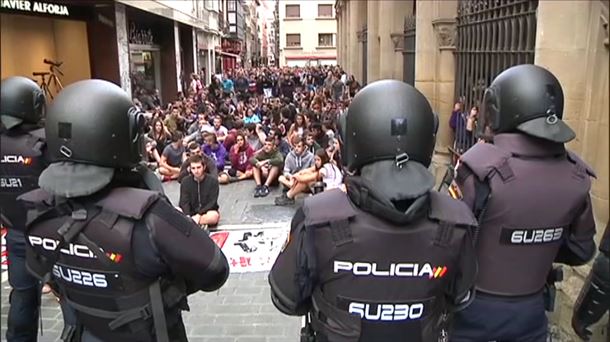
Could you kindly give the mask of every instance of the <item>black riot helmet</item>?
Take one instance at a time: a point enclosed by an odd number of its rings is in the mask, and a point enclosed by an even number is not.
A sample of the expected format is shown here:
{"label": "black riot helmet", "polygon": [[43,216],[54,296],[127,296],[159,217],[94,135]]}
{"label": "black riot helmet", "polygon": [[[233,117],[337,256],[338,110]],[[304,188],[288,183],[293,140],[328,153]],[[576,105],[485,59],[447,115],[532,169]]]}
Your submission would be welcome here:
{"label": "black riot helmet", "polygon": [[61,91],[48,109],[45,128],[50,161],[53,163],[62,161],[100,166],[108,168],[133,168],[140,162],[143,151],[142,144],[142,137],[145,124],[145,117],[133,104],[128,94],[115,84],[102,80],[84,80],[70,85]]}
{"label": "black riot helmet", "polygon": [[519,131],[532,136],[560,143],[565,143],[575,138],[575,132],[562,121],[564,105],[564,95],[560,82],[552,73],[539,66],[526,64],[512,67],[504,71],[496,77],[490,86],[485,92],[483,102],[483,111],[484,125],[488,125],[493,133],[505,133]]}
{"label": "black riot helmet", "polygon": [[22,123],[38,124],[44,114],[45,104],[45,98],[43,93],[39,86],[29,78],[18,76],[14,76],[2,80],[0,88],[0,116],[3,124],[8,130]]}
{"label": "black riot helmet", "polygon": [[339,118],[340,133],[342,137],[344,148],[342,155],[345,165],[349,171],[355,171],[372,162],[383,160],[394,160],[398,167],[408,161],[415,161],[428,168],[431,161],[435,142],[436,128],[436,119],[431,107],[426,98],[415,88],[403,82],[395,80],[382,80],[371,83],[358,92],[349,107],[347,113]]}

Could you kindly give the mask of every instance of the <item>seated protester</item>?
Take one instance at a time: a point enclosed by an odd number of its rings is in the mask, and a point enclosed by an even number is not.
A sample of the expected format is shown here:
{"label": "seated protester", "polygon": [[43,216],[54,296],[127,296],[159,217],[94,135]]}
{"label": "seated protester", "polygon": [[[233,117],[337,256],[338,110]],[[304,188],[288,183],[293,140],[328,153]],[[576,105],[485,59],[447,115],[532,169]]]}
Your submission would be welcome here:
{"label": "seated protester", "polygon": [[[327,150],[321,149],[316,152],[316,156],[321,155],[322,167],[321,167],[319,171],[320,179],[324,184],[324,190],[328,190],[341,187],[343,183],[343,174],[341,170],[337,165],[331,158]],[[325,157],[320,154],[322,153],[318,151],[324,151]],[[334,150],[334,144],[333,147]]]}
{"label": "seated protester", "polygon": [[180,182],[186,177],[190,174],[190,163],[189,158],[194,155],[201,155],[206,166],[205,171],[206,173],[215,178],[219,176],[216,167],[215,160],[214,160],[203,153],[199,144],[195,142],[192,142],[188,145],[187,158],[183,163],[180,170],[180,173],[177,180]]}
{"label": "seated protester", "polygon": [[307,150],[313,154],[315,154],[316,151],[322,147],[315,141],[315,136],[313,132],[311,131],[306,131],[304,135],[305,139],[306,147]]}
{"label": "seated protester", "polygon": [[331,161],[335,163],[335,165],[339,166],[342,165],[341,152],[341,147],[340,142],[337,138],[333,138],[329,140],[329,144],[326,150],[328,154]]}
{"label": "seated protester", "polygon": [[143,138],[145,146],[145,154],[142,159],[146,164],[146,166],[152,170],[156,170],[159,164],[158,163],[160,160],[160,156],[157,152],[155,147],[157,142],[151,138],[147,134]]}
{"label": "seated protester", "polygon": [[280,152],[284,158],[291,152],[291,147],[289,143],[284,139],[279,131],[280,130],[274,129],[276,130],[269,130],[269,132],[268,136],[274,138],[274,141],[275,145]]}
{"label": "seated protester", "polygon": [[249,160],[254,156],[254,151],[246,141],[245,135],[240,132],[236,134],[235,143],[231,148],[229,156],[231,167],[227,172],[220,172],[219,179],[220,184],[226,184],[233,182],[251,178],[253,176],[252,165]]}
{"label": "seated protester", "polygon": [[179,114],[180,112],[179,108],[176,106],[174,106],[171,111],[170,114],[165,119],[163,123],[167,128],[171,134],[175,133],[182,125],[183,121]]}
{"label": "seated protester", "polygon": [[294,141],[292,138],[295,136],[303,137],[303,135],[305,132],[307,127],[307,123],[304,115],[302,114],[297,114],[295,117],[295,121],[290,127],[286,136],[289,140],[290,141]]}
{"label": "seated protester", "polygon": [[215,168],[220,172],[224,171],[225,160],[227,156],[227,152],[223,144],[219,143],[215,134],[211,133],[206,133],[204,137],[205,144],[203,150],[204,154],[212,158],[215,162]]}
{"label": "seated protester", "polygon": [[246,139],[247,143],[251,146],[254,151],[257,152],[262,148],[265,141],[267,137],[262,128],[261,124],[247,124],[245,126],[247,133]]}
{"label": "seated protester", "polygon": [[201,155],[194,155],[189,158],[191,174],[182,180],[180,187],[180,193],[179,206],[183,213],[189,216],[198,224],[204,227],[217,225],[220,218],[218,210],[219,208],[218,204],[219,186],[217,178],[206,174],[205,170],[206,166]]}
{"label": "seated protester", "polygon": [[147,134],[149,138],[153,140],[152,144],[155,149],[150,151],[153,155],[157,163],[159,163],[164,149],[171,141],[171,135],[163,123],[162,118],[154,118],[152,124],[152,130]]}
{"label": "seated protester", "polygon": [[218,141],[222,143],[224,143],[225,140],[228,134],[228,129],[222,125],[223,119],[219,116],[215,116],[213,122],[213,132],[216,136]]}
{"label": "seated protester", "polygon": [[196,141],[202,144],[202,134],[208,132],[214,132],[214,127],[209,124],[206,113],[199,113],[197,119],[197,121],[192,124],[189,128],[187,132],[188,135],[185,138],[183,142],[188,143],[192,141]]}
{"label": "seated protester", "polygon": [[320,147],[324,147],[328,146],[329,137],[328,136],[324,131],[321,124],[318,122],[316,122],[311,124],[311,130],[313,133],[314,138]]}
{"label": "seated protester", "polygon": [[246,124],[246,125],[251,123],[256,124],[260,124],[261,122],[261,120],[259,116],[257,115],[255,115],[254,111],[252,108],[248,108],[245,116],[243,119],[244,124]]}
{"label": "seated protester", "polygon": [[[292,177],[297,173],[312,166],[314,161],[314,155],[310,152],[306,150],[306,146],[304,140],[300,137],[297,136],[293,138],[293,150],[286,156],[284,163],[283,173],[278,180],[285,187],[282,197],[286,197],[286,192],[293,187],[295,181]],[[277,203],[279,198],[275,198]]]}
{"label": "seated protester", "polygon": [[275,205],[291,205],[295,203],[295,197],[299,194],[308,192],[314,184],[318,182],[320,178],[320,170],[325,163],[328,162],[328,155],[324,149],[318,149],[314,157],[314,162],[312,166],[304,169],[291,176],[291,187],[284,195],[275,199]]}
{"label": "seated protester", "polygon": [[177,179],[180,173],[180,168],[183,162],[186,158],[182,138],[182,133],[178,131],[172,135],[171,143],[164,148],[161,158],[158,171],[163,176],[162,180],[165,181],[173,180]]}
{"label": "seated protester", "polygon": [[[280,173],[280,171],[283,165],[283,156],[275,146],[274,139],[268,136],[262,149],[253,156],[250,161],[253,166],[253,174],[256,184],[254,195],[254,197],[264,197],[268,195],[270,191],[269,188],[277,179]],[[264,184],[261,182],[264,180]]]}

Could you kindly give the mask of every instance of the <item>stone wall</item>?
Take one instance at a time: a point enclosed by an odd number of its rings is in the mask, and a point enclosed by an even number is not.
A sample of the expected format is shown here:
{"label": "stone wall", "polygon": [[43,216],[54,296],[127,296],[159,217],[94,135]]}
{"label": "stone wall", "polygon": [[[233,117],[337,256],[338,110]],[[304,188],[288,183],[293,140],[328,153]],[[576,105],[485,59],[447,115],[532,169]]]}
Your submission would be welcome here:
{"label": "stone wall", "polygon": [[[609,111],[608,62],[609,58],[608,43],[608,1],[540,1],[538,12],[538,23],[536,45],[535,63],[547,68],[555,74],[563,85],[565,96],[564,119],[576,132],[577,138],[568,144],[569,148],[574,151],[595,169],[597,177],[592,186],[591,195],[598,231],[596,242],[600,239],[609,216],[608,210],[609,166]],[[583,283],[583,279],[591,268],[587,265],[576,268],[566,268],[566,280],[559,285],[559,299],[557,311],[551,316],[551,321],[555,323],[560,334],[573,338],[570,322],[573,304]],[[604,340],[602,336],[608,334],[604,318],[595,330],[597,340]]]}

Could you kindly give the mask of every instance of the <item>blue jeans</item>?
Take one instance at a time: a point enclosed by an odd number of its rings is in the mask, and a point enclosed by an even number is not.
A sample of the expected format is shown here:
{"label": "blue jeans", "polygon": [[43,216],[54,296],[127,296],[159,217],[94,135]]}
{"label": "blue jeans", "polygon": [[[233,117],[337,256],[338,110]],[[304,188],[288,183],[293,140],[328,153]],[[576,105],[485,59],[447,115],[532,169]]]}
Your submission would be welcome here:
{"label": "blue jeans", "polygon": [[8,254],[8,268],[9,282],[12,288],[9,299],[10,306],[8,314],[6,338],[8,342],[36,341],[38,333],[40,292],[41,288],[39,281],[26,270],[25,263],[25,238],[21,232],[9,229],[6,239]]}

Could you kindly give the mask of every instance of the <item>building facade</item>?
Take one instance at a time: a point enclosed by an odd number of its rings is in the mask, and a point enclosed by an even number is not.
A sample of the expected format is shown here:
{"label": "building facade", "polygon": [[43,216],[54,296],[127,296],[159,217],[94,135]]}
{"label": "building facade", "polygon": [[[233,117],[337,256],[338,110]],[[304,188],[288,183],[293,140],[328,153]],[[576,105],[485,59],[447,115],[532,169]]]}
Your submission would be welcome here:
{"label": "building facade", "polygon": [[[42,62],[46,59],[64,62],[61,68],[63,75],[58,76],[64,86],[82,79],[97,78],[111,81],[119,85],[132,96],[159,91],[162,100],[167,101],[175,99],[177,91],[183,91],[187,86],[190,74],[199,70],[197,30],[210,30],[206,9],[197,7],[202,2],[190,1],[154,1],[150,0],[132,1],[98,1],[94,2],[49,0],[45,2],[25,1],[2,1],[0,11],[1,33],[1,78],[17,75],[32,77],[41,84],[42,79],[32,73],[44,72],[49,66]],[[59,90],[52,87],[51,92]]]}
{"label": "building facade", "polygon": [[242,66],[245,51],[244,44],[245,34],[244,11],[244,0],[221,0],[220,24],[222,34],[221,45],[217,51],[219,56],[217,63],[217,73],[225,73]]}
{"label": "building facade", "polygon": [[[577,1],[523,0],[486,1],[482,0],[356,1],[337,0],[335,6],[338,25],[338,60],[347,72],[366,82],[387,78],[403,80],[419,89],[427,98],[440,117],[441,123],[436,148],[435,162],[441,175],[449,155],[453,140],[448,123],[454,103],[459,99],[468,107],[480,104],[485,89],[500,72],[513,65],[532,63],[545,67],[556,75],[562,84],[565,98],[564,119],[575,131],[578,137],[567,145],[593,167],[598,175],[592,186],[591,197],[598,230],[597,242],[609,218],[609,110],[608,63],[609,57],[608,0]],[[577,340],[570,329],[571,309],[589,266],[566,269],[566,279],[558,285],[560,290],[558,304],[551,317],[565,340]],[[603,321],[598,327],[596,338],[602,339],[600,330],[606,329]]]}
{"label": "building facade", "polygon": [[336,39],[337,27],[333,7],[334,1],[296,1],[289,0],[279,2],[279,66],[331,65],[335,65],[337,61]]}

